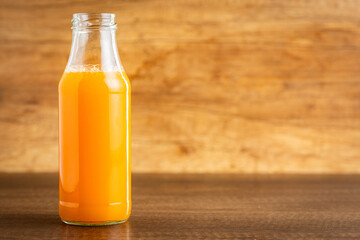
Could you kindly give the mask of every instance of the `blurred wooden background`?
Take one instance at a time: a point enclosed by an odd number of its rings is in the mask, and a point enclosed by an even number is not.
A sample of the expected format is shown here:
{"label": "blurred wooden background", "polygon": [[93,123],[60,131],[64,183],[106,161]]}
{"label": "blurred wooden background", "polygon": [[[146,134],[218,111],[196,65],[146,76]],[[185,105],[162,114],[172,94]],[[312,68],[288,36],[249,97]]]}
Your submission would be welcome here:
{"label": "blurred wooden background", "polygon": [[230,172],[253,173],[360,173],[360,1],[356,0],[295,0],[291,1],[275,0],[175,0],[169,1],[143,0],[135,1],[33,0],[0,0],[0,171],[57,171],[57,84],[65,67],[70,49],[71,37],[70,21],[74,12],[115,12],[118,25],[117,37],[120,57],[132,83],[133,94],[132,129],[132,168],[134,172]]}

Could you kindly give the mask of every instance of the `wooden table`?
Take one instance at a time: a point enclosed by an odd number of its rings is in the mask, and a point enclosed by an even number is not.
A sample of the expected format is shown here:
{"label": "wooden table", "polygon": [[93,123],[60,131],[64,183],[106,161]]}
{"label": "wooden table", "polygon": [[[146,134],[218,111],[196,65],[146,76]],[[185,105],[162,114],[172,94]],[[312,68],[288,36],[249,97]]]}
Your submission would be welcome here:
{"label": "wooden table", "polygon": [[133,210],[130,220],[124,224],[104,227],[85,227],[69,226],[61,222],[57,213],[57,202],[58,194],[56,174],[0,174],[0,239],[172,239],[360,239],[360,176],[284,175],[209,175],[133,174]]}

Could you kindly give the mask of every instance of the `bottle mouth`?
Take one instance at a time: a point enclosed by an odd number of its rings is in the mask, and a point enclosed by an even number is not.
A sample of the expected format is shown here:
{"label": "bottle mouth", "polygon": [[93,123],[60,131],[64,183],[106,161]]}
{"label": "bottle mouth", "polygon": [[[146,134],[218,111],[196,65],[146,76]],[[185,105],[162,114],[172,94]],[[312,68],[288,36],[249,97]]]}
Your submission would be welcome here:
{"label": "bottle mouth", "polygon": [[73,23],[72,29],[75,30],[83,30],[112,29],[116,29],[115,16],[115,14],[109,13],[75,13],[74,15],[73,13],[72,25]]}

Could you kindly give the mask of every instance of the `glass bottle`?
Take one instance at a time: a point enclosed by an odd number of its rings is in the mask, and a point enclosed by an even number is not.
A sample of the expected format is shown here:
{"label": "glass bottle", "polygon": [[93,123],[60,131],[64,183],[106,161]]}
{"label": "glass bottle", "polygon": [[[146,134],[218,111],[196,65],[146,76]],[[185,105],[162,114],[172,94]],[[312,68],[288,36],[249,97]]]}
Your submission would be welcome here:
{"label": "glass bottle", "polygon": [[58,89],[59,95],[59,215],[64,223],[79,225],[106,225],[120,223],[126,221],[129,217],[131,209],[131,181],[130,158],[130,83],[120,62],[116,42],[116,30],[115,15],[108,13],[79,13],[73,15],[73,36],[70,56],[64,73],[59,83]]}

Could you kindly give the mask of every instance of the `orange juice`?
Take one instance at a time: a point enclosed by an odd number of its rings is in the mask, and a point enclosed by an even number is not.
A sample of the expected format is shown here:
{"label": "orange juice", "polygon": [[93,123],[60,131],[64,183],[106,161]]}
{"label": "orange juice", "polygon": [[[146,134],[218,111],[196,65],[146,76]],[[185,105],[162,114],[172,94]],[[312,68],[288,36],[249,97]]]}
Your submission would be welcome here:
{"label": "orange juice", "polygon": [[108,224],[121,222],[128,219],[131,211],[130,166],[130,83],[124,72],[113,72],[89,71],[87,72],[65,72],[59,84],[59,211],[61,219],[67,223],[92,224]]}

